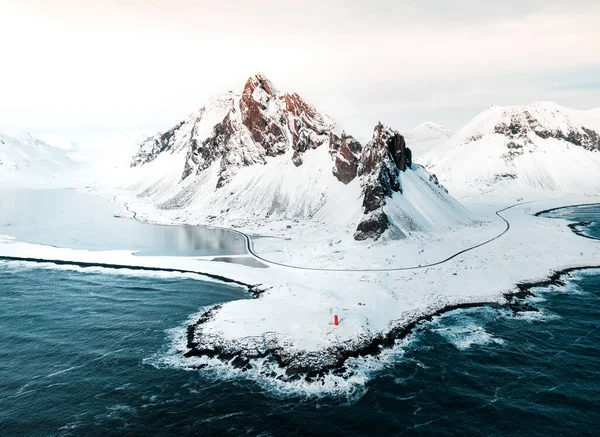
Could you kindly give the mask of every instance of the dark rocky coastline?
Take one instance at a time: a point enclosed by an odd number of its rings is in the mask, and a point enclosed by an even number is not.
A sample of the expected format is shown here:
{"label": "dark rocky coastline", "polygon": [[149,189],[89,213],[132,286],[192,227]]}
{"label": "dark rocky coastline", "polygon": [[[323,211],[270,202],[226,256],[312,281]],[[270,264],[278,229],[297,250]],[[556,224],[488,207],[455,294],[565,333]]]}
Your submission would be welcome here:
{"label": "dark rocky coastline", "polygon": [[538,311],[535,307],[523,300],[533,295],[531,288],[555,285],[564,287],[563,277],[573,272],[590,269],[600,269],[600,265],[592,266],[571,267],[553,272],[548,278],[540,281],[518,283],[515,291],[504,295],[506,303],[482,302],[471,302],[448,305],[432,313],[421,316],[403,326],[399,326],[379,335],[356,344],[342,344],[321,352],[288,356],[280,345],[260,351],[227,349],[221,346],[210,348],[200,347],[195,337],[202,326],[213,318],[220,306],[214,307],[203,314],[197,322],[187,328],[187,346],[189,350],[185,353],[185,357],[202,357],[217,358],[230,364],[234,367],[245,371],[251,368],[251,359],[270,358],[285,370],[285,375],[268,375],[279,379],[296,380],[303,379],[309,382],[322,378],[329,373],[344,375],[349,371],[345,366],[347,359],[368,356],[378,356],[383,351],[390,348],[416,330],[421,325],[445,313],[456,310],[487,306],[496,308],[505,307],[515,312]]}
{"label": "dark rocky coastline", "polygon": [[[568,226],[574,233],[582,237],[594,240],[600,240],[600,238],[592,236],[586,233],[581,229],[593,224],[593,222],[587,221],[581,221],[577,222],[571,223]],[[589,203],[591,204],[586,204],[570,205],[563,207],[552,208],[538,212],[533,216],[539,217],[551,212],[567,208],[573,208],[583,206],[587,206],[600,205],[600,204],[596,203]]]}

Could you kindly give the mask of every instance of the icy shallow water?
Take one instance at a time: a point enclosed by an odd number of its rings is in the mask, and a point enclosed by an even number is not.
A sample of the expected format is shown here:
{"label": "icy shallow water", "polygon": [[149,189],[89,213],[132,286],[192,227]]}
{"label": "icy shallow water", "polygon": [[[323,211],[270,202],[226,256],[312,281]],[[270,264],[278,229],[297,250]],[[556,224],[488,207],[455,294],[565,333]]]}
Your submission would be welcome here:
{"label": "icy shallow water", "polygon": [[245,242],[242,236],[227,230],[204,227],[178,226],[165,226],[143,223],[133,219],[116,217],[124,213],[121,207],[102,197],[89,195],[66,189],[31,190],[27,189],[0,189],[0,235],[8,235],[14,237],[19,241],[77,249],[100,250],[137,250],[139,255],[190,256],[236,255],[245,254]]}
{"label": "icy shallow water", "polygon": [[600,271],[573,274],[564,287],[538,288],[528,302],[540,311],[516,312],[488,307],[454,311],[420,327],[403,345],[377,359],[356,360],[354,381],[342,387],[285,387],[222,367],[222,371],[190,369],[175,348],[188,323],[202,307],[246,297],[242,289],[197,280],[181,275],[126,273],[100,269],[55,268],[51,265],[9,262],[0,262],[0,436],[74,435],[425,435],[472,435],[513,436],[596,435],[600,417]]}
{"label": "icy shallow water", "polygon": [[584,235],[594,238],[600,239],[600,205],[587,205],[585,206],[581,206],[561,208],[549,211],[541,214],[544,217],[565,219],[575,223],[582,222],[588,223],[584,226],[577,226],[576,229]]}

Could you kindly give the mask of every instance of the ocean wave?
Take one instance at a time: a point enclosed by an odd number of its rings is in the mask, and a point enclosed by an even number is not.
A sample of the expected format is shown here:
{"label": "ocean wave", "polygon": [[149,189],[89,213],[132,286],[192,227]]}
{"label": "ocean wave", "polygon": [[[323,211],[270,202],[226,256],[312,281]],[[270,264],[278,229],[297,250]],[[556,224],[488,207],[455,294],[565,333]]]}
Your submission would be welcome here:
{"label": "ocean wave", "polygon": [[468,349],[473,345],[484,346],[492,344],[502,345],[505,341],[502,339],[495,337],[474,321],[468,320],[464,320],[459,323],[447,326],[432,328],[431,331],[436,333],[441,336],[447,341],[461,351]]}

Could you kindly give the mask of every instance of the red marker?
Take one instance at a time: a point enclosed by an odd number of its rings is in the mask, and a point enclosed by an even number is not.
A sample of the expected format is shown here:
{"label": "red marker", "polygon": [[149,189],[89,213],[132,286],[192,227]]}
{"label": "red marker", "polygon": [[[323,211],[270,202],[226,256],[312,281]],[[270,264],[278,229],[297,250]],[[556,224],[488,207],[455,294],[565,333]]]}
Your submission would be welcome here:
{"label": "red marker", "polygon": [[334,326],[338,326],[339,322],[338,315],[334,315]]}

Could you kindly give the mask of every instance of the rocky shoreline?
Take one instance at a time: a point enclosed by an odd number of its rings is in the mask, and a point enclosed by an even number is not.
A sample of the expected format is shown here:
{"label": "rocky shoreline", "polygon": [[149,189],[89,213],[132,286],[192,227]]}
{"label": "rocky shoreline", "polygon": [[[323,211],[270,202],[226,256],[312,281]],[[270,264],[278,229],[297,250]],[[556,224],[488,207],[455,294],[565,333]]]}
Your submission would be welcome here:
{"label": "rocky shoreline", "polygon": [[574,233],[582,237],[594,240],[600,240],[600,238],[595,237],[587,234],[581,229],[579,228],[584,228],[591,225],[594,222],[584,221],[580,221],[582,222],[573,223],[568,225]]}
{"label": "rocky shoreline", "polygon": [[341,375],[347,374],[346,361],[351,358],[377,356],[385,350],[394,347],[397,341],[404,339],[422,324],[451,311],[486,306],[508,308],[515,312],[539,310],[523,300],[533,295],[531,288],[554,285],[565,286],[562,277],[576,271],[592,269],[600,269],[600,265],[571,267],[553,272],[548,278],[540,281],[518,283],[514,292],[504,294],[505,302],[467,302],[448,305],[432,313],[420,316],[402,326],[394,327],[390,331],[354,344],[342,344],[324,351],[293,355],[286,354],[284,348],[278,345],[260,351],[233,347],[226,345],[216,345],[212,347],[202,346],[198,340],[201,335],[202,326],[211,320],[221,307],[220,305],[207,310],[198,320],[187,328],[187,343],[188,351],[184,353],[185,357],[200,357],[215,358],[228,363],[235,368],[246,371],[252,367],[251,361],[258,359],[272,359],[285,373],[265,375],[287,380],[297,380],[302,379],[308,382],[318,380],[330,373]]}

